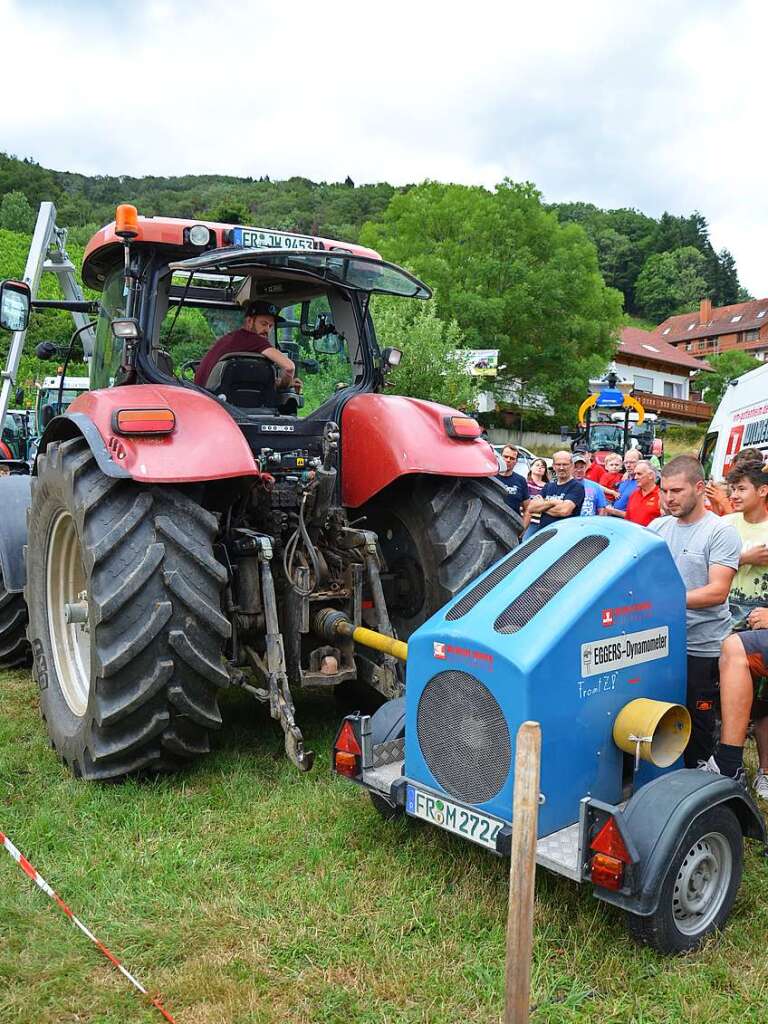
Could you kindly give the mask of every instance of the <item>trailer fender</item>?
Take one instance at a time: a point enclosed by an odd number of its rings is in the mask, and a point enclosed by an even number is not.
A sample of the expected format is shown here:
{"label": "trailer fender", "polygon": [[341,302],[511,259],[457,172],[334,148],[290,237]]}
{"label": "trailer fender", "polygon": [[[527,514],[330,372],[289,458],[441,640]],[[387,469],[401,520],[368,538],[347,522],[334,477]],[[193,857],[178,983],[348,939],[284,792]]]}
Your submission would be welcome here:
{"label": "trailer fender", "polygon": [[405,735],[406,706],[404,696],[388,701],[375,711],[370,720],[370,728],[371,740],[374,745],[400,739]]}
{"label": "trailer fender", "polygon": [[491,446],[483,438],[460,439],[449,436],[445,423],[446,418],[466,415],[446,406],[411,398],[371,393],[356,395],[344,404],[341,420],[342,471],[341,475],[342,501],[348,507],[357,508],[395,481],[407,475],[428,474],[450,477],[492,477],[499,472],[498,462]]}
{"label": "trailer fender", "polygon": [[744,836],[766,842],[766,825],[760,812],[748,792],[732,779],[691,769],[682,769],[659,777],[641,788],[616,815],[622,832],[630,837],[640,858],[633,867],[634,881],[632,894],[595,887],[594,892],[598,898],[641,916],[651,915],[657,910],[660,893],[665,875],[690,825],[701,815],[715,806],[726,805],[736,814]]}
{"label": "trailer fender", "polygon": [[31,479],[30,475],[12,475],[0,478],[0,501],[3,511],[0,517],[0,563],[3,586],[7,592],[18,593],[24,589],[25,575],[24,549],[27,539],[27,511],[30,505]]}
{"label": "trailer fender", "polygon": [[[147,384],[123,386],[89,392],[78,396],[64,415],[54,418],[40,439],[39,454],[52,442],[82,435],[87,442],[102,472],[107,476],[131,479],[144,483],[178,484],[211,481],[244,476],[258,476],[260,472],[244,435],[230,414],[213,398],[188,388]],[[117,434],[113,417],[121,409],[159,408],[171,408],[175,417],[175,426],[171,433],[160,436]]]}

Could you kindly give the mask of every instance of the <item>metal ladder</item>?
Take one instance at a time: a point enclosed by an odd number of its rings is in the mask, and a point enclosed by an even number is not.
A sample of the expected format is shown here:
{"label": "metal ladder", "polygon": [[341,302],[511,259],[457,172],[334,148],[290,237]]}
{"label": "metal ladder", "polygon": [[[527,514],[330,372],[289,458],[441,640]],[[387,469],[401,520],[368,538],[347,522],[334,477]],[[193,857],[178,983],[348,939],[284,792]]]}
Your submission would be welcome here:
{"label": "metal ladder", "polygon": [[[43,272],[50,272],[56,275],[65,301],[84,303],[84,295],[75,275],[75,269],[66,251],[67,229],[58,227],[56,223],[56,209],[52,202],[41,202],[39,211],[26,263],[23,279],[30,286],[33,304],[37,298]],[[23,330],[12,334],[6,367],[0,374],[2,385],[0,393],[0,430],[4,423],[12,389],[16,383],[16,378],[27,331]],[[95,339],[93,329],[85,329],[81,335],[86,362],[90,357]],[[90,319],[85,312],[71,311],[76,328],[85,326]]]}

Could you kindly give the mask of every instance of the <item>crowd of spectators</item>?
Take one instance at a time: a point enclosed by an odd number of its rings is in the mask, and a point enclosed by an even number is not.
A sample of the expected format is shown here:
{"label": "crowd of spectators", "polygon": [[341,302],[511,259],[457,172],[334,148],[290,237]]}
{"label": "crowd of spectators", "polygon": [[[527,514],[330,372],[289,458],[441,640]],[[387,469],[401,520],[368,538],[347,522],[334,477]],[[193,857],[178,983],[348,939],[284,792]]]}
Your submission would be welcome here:
{"label": "crowd of spectators", "polygon": [[[609,455],[601,467],[588,452],[559,451],[553,455],[551,481],[544,459],[535,459],[526,475],[514,472],[518,453],[512,444],[503,450],[505,469],[498,477],[507,491],[508,504],[523,518],[524,541],[541,528],[575,516],[605,515],[618,517],[658,534],[667,544],[686,587],[687,661],[687,704],[692,720],[692,737],[685,754],[685,766],[697,767],[744,782],[743,749],[751,722],[757,744],[759,767],[753,786],[758,796],[768,801],[768,468],[758,450],[744,449],[732,462],[727,480],[717,484],[705,481],[702,465],[692,456],[678,456],[660,469],[634,448],[623,456]],[[719,709],[720,737],[715,739]]]}

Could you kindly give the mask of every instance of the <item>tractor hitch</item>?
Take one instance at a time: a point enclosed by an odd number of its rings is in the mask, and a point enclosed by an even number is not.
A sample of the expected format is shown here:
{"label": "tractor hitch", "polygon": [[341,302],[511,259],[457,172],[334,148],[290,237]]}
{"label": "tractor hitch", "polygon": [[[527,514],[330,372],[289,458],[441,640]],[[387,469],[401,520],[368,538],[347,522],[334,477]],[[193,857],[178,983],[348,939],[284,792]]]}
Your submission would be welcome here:
{"label": "tractor hitch", "polygon": [[310,771],[314,762],[314,752],[305,750],[303,736],[295,721],[295,710],[288,682],[282,636],[279,626],[274,583],[270,564],[273,551],[271,540],[268,536],[253,533],[248,536],[258,557],[265,623],[265,653],[263,657],[248,644],[243,649],[253,669],[266,683],[266,688],[246,687],[256,698],[269,703],[271,716],[281,724],[285,737],[285,751],[290,760],[302,771]]}

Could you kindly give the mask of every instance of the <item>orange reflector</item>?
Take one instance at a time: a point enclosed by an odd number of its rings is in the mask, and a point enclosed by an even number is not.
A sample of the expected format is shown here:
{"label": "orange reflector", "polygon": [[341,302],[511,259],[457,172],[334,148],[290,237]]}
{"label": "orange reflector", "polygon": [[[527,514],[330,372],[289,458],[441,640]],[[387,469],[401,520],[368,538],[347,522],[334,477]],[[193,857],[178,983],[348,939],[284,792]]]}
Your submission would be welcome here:
{"label": "orange reflector", "polygon": [[337,750],[334,755],[336,772],[342,775],[352,778],[358,774],[357,763],[357,758],[355,754],[349,752]]}
{"label": "orange reflector", "polygon": [[590,844],[591,849],[628,864],[633,861],[631,857],[614,818],[610,816]]}
{"label": "orange reflector", "polygon": [[119,236],[125,238],[134,238],[139,234],[138,215],[136,207],[129,204],[121,204],[116,208],[115,223],[115,233]]}
{"label": "orange reflector", "polygon": [[172,410],[167,408],[147,408],[143,409],[122,409],[115,412],[113,419],[113,429],[119,434],[167,434],[173,431],[175,427],[175,416]]}
{"label": "orange reflector", "polygon": [[335,751],[342,751],[358,756],[362,755],[362,750],[350,722],[345,720],[334,745]]}
{"label": "orange reflector", "polygon": [[598,852],[592,859],[590,874],[592,883],[601,887],[613,890],[620,890],[623,883],[624,865],[621,860]]}
{"label": "orange reflector", "polygon": [[482,428],[474,418],[461,416],[452,416],[444,418],[445,429],[449,436],[459,439],[474,439],[480,437],[482,433]]}

